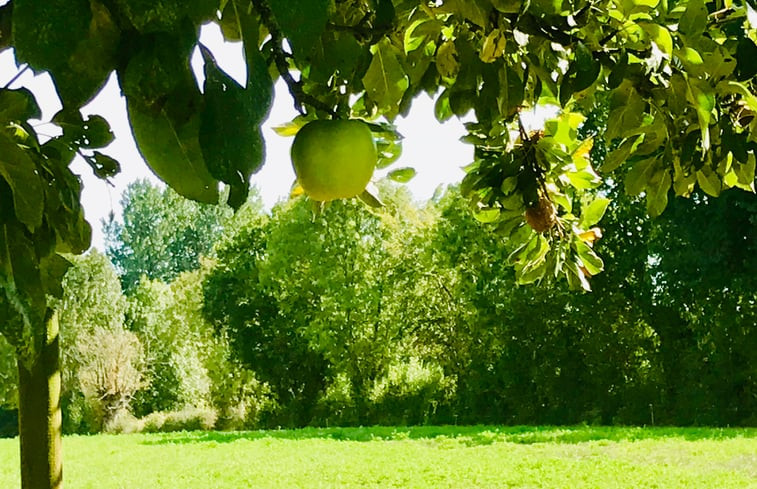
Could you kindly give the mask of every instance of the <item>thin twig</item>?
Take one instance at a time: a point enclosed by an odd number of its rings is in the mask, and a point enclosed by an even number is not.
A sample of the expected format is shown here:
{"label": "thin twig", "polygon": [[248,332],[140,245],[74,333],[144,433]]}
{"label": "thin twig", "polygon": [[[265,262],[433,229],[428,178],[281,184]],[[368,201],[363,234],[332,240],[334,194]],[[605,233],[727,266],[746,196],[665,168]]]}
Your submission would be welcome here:
{"label": "thin twig", "polygon": [[262,23],[266,26],[271,36],[272,53],[274,62],[278,70],[288,87],[290,93],[294,99],[294,105],[296,110],[302,114],[306,113],[305,112],[303,105],[307,105],[317,110],[324,111],[336,119],[337,115],[333,108],[303,90],[301,81],[296,81],[289,71],[289,65],[287,59],[290,55],[283,50],[283,41],[284,37],[266,0],[251,0],[255,9],[260,15]]}
{"label": "thin twig", "polygon": [[6,89],[12,84],[20,78],[23,74],[29,67],[27,63],[11,80],[2,87],[2,89]]}
{"label": "thin twig", "polygon": [[520,113],[518,113],[517,117],[521,139],[525,142],[529,142],[530,140],[528,133],[523,125]]}

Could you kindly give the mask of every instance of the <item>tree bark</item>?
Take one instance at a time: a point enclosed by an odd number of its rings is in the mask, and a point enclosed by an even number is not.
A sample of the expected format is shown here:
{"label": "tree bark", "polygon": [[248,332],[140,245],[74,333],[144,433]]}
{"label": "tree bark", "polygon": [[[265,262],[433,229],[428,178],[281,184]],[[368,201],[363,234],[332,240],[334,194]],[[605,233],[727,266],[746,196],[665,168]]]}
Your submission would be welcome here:
{"label": "tree bark", "polygon": [[41,352],[30,370],[22,362],[18,361],[19,383],[19,419],[21,482],[22,489],[62,489],[63,485],[62,479],[61,432],[62,416],[60,404],[61,376],[57,313],[48,309],[45,321],[45,337]]}

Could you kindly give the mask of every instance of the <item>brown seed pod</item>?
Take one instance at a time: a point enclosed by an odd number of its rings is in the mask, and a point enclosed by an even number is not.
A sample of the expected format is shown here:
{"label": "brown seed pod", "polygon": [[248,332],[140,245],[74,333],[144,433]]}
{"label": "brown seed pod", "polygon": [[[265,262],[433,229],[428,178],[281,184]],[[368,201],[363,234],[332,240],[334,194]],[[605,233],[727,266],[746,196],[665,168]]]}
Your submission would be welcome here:
{"label": "brown seed pod", "polygon": [[529,226],[537,232],[543,233],[551,229],[557,222],[557,213],[554,205],[548,197],[540,193],[539,201],[532,207],[525,210],[525,219]]}

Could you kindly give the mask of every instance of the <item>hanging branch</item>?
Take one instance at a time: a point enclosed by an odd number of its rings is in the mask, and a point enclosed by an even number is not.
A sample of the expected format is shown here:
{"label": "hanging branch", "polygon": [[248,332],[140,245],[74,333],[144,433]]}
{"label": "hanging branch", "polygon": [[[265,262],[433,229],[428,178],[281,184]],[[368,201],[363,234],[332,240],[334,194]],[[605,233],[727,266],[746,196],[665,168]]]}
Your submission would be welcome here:
{"label": "hanging branch", "polygon": [[331,117],[336,118],[337,114],[334,109],[315,97],[305,92],[302,86],[302,82],[294,79],[289,70],[289,65],[287,59],[290,55],[283,50],[283,41],[284,37],[266,0],[251,0],[255,9],[259,14],[262,22],[268,30],[271,36],[272,53],[274,62],[278,70],[288,87],[289,91],[293,98],[295,109],[304,115],[304,104],[316,109],[328,113]]}

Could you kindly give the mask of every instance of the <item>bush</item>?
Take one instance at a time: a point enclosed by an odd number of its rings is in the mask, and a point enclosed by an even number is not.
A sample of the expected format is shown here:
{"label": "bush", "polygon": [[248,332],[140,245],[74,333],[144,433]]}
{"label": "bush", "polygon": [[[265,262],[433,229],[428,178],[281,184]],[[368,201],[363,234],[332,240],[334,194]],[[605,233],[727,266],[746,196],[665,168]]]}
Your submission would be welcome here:
{"label": "bush", "polygon": [[108,423],[104,426],[103,431],[107,433],[116,434],[125,434],[136,433],[142,431],[143,427],[142,421],[127,410],[123,409],[116,413]]}
{"label": "bush", "polygon": [[217,413],[213,408],[188,407],[179,411],[163,412],[155,412],[148,415],[140,420],[141,427],[141,431],[150,433],[161,432],[212,430],[215,426],[217,419]]}
{"label": "bush", "polygon": [[144,386],[144,355],[142,345],[135,334],[120,328],[108,329],[96,327],[91,335],[80,335],[77,346],[82,362],[78,375],[81,390],[99,419],[102,427],[107,426],[120,411],[127,409],[134,393]]}
{"label": "bush", "polygon": [[372,412],[371,421],[380,424],[400,424],[405,425],[427,423],[434,414],[438,405],[446,401],[454,389],[454,381],[445,375],[440,365],[424,362],[414,357],[406,361],[391,364],[385,376],[375,382],[370,397],[372,404]]}

